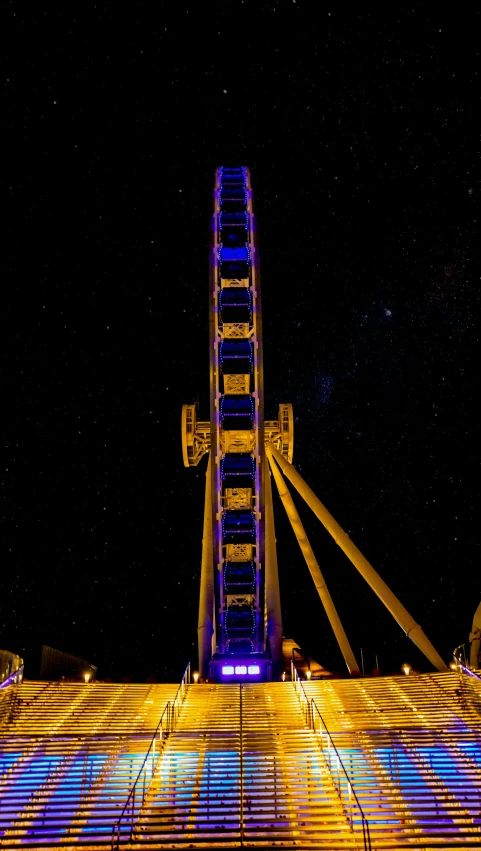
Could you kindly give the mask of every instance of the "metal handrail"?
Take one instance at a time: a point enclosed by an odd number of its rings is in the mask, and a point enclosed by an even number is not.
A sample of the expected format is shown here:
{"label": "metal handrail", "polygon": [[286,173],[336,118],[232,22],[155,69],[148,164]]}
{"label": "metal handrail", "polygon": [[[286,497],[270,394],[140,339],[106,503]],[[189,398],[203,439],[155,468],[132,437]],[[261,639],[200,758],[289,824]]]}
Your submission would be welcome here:
{"label": "metal handrail", "polygon": [[6,677],[7,678],[0,683],[0,689],[5,688],[13,684],[17,684],[23,680],[24,665],[22,664],[20,667]]}
{"label": "metal handrail", "polygon": [[[330,772],[339,796],[342,800],[343,795],[342,780],[343,774],[346,785],[346,791],[348,798],[348,804],[349,814],[348,818],[351,830],[353,830],[353,801],[358,809],[362,826],[364,847],[367,851],[371,851],[371,845],[369,824],[358,799],[351,780],[343,763],[335,744],[316,703],[314,699],[311,698],[310,708],[311,706],[312,725],[313,731],[320,733],[321,748],[325,754],[323,729],[327,739],[327,758]],[[337,787],[333,771],[331,748],[334,752],[336,760],[337,782]],[[320,721],[319,730],[316,730],[314,711],[318,716]]]}
{"label": "metal handrail", "polygon": [[[369,822],[363,811],[352,782],[339,754],[335,744],[319,709],[314,699],[307,696],[303,684],[293,663],[291,661],[291,671],[292,679],[301,703],[304,707],[306,722],[320,737],[321,750],[328,764],[330,773],[339,798],[343,801],[342,775],[344,775],[348,800],[348,818],[350,829],[354,833],[353,818],[353,803],[358,809],[361,821],[364,847],[365,851],[371,851],[371,844]],[[337,783],[333,771],[333,760],[332,751],[334,752],[336,761]],[[320,722],[318,731],[316,728],[315,713],[317,713]],[[327,740],[327,758],[325,753],[324,734]]]}
{"label": "metal handrail", "polygon": [[132,841],[136,808],[135,803],[137,787],[143,774],[142,795],[141,807],[144,803],[147,785],[147,763],[150,753],[152,757],[150,768],[150,780],[151,782],[163,748],[159,748],[157,754],[155,745],[157,736],[162,744],[164,734],[172,732],[178,717],[179,709],[185,698],[186,687],[190,682],[190,661],[186,667],[173,702],[169,701],[165,706],[151,741],[142,765],[131,789],[121,813],[117,821],[112,827],[112,841],[111,845],[112,851],[120,847],[121,827],[122,821],[126,815],[130,805],[131,812],[130,819],[130,832],[127,841]]}
{"label": "metal handrail", "polygon": [[[472,639],[460,645],[453,650],[453,659],[460,673],[462,673],[480,680],[481,677],[471,669],[468,665],[466,657],[466,647],[471,645],[473,641],[478,639]],[[464,663],[461,658],[461,652],[464,658]]]}

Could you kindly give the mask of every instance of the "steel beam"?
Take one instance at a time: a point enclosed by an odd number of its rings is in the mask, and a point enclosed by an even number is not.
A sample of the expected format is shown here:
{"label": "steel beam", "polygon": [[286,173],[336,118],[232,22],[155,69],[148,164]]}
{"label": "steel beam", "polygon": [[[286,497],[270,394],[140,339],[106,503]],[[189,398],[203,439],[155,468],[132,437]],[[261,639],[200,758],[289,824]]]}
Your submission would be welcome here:
{"label": "steel beam", "polygon": [[326,584],[296,508],[292,497],[276,464],[270,459],[270,466],[281,499],[301,550],[324,608],[350,674],[360,674],[360,669]]}
{"label": "steel beam", "polygon": [[423,631],[421,626],[417,624],[410,614],[347,535],[293,466],[282,456],[272,444],[267,444],[266,449],[270,462],[274,458],[281,471],[290,481],[340,547],[404,631],[438,671],[448,671],[449,669]]}

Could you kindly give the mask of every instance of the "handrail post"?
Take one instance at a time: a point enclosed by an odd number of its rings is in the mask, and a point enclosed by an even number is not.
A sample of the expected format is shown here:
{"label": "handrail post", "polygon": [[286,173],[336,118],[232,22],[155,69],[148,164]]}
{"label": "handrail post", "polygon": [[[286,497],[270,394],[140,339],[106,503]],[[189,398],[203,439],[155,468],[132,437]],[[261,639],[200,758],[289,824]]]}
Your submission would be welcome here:
{"label": "handrail post", "polygon": [[133,788],[132,805],[131,825],[130,834],[130,841],[132,841],[133,835],[133,829],[135,814],[135,804],[136,790],[135,785]]}
{"label": "handrail post", "polygon": [[468,665],[466,654],[466,647],[472,645],[474,640],[479,642],[479,639],[474,639],[464,643],[465,644],[460,645],[453,650],[453,658],[457,666],[460,675],[467,675],[480,681],[481,677],[472,668],[470,664]]}
{"label": "handrail post", "polygon": [[[130,842],[133,836],[136,810],[135,802],[138,784],[142,781],[142,807],[145,801],[147,786],[147,776],[149,756],[151,760],[151,782],[152,782],[156,766],[156,757],[159,759],[164,739],[164,730],[167,736],[173,729],[180,710],[179,701],[180,694],[182,704],[186,691],[186,685],[190,678],[190,663],[188,663],[178,688],[174,702],[168,701],[164,708],[146,753],[144,760],[126,800],[122,811],[112,829],[112,851],[118,851],[121,840],[121,829],[122,821],[126,820],[128,825],[129,812],[131,813],[130,830]],[[159,739],[159,752],[157,757],[156,743],[157,735]]]}
{"label": "handrail post", "polygon": [[[319,734],[316,738],[320,745],[321,751],[333,781],[334,786],[340,799],[350,825],[350,829],[354,834],[353,805],[357,807],[360,817],[363,836],[364,851],[371,851],[371,847],[369,823],[363,811],[350,778],[331,735],[315,701],[314,698],[308,699],[302,683],[297,675],[294,680],[300,703],[307,707],[307,715],[309,719],[309,724],[315,733]],[[348,797],[347,808],[344,802],[343,795],[342,778],[343,774],[346,782],[346,792]],[[316,712],[319,717],[319,731],[316,730],[315,716]],[[336,759],[336,767],[334,771],[331,750],[334,754]],[[327,754],[325,753],[324,734],[327,740]]]}

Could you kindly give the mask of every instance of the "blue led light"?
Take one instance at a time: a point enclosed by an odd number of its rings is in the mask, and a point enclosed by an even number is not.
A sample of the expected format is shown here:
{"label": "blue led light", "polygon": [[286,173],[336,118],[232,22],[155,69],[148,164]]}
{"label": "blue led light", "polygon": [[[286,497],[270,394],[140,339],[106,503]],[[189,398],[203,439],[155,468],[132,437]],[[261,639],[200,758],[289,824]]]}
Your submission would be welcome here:
{"label": "blue led light", "polygon": [[244,665],[239,665],[235,666],[235,673],[239,675],[245,675],[247,672],[247,667]]}
{"label": "blue led light", "polygon": [[228,665],[226,665],[222,667],[222,674],[229,676],[234,674],[234,666]]}
{"label": "blue led light", "polygon": [[260,674],[260,666],[256,665],[252,665],[248,666],[248,674],[252,675],[256,675]]}

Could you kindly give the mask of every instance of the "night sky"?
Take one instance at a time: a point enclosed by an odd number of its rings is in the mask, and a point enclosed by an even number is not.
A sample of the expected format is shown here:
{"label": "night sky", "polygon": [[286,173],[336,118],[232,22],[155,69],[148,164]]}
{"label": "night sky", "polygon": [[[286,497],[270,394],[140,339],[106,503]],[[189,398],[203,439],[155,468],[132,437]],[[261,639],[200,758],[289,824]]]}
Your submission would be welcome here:
{"label": "night sky", "polygon": [[[98,666],[100,677],[179,679],[187,660],[195,661],[205,463],[188,471],[182,464],[180,422],[181,404],[199,400],[201,418],[208,419],[208,241],[215,167],[219,165],[249,165],[259,226],[263,304],[266,417],[275,419],[279,402],[293,402],[296,421],[294,464],[419,623],[448,662],[454,646],[466,640],[480,596],[479,543],[478,323],[480,313],[479,212],[479,11],[358,11],[301,0],[227,3],[109,3],[37,7],[8,3],[3,125],[4,282],[2,308],[4,430],[6,441],[3,487],[0,645],[25,657],[27,677],[37,675],[42,643],[83,657]],[[356,654],[363,646],[366,667],[394,671],[406,660],[425,671],[430,668],[306,507],[295,500]],[[284,630],[329,670],[343,671],[343,662],[278,499],[276,517]]]}

